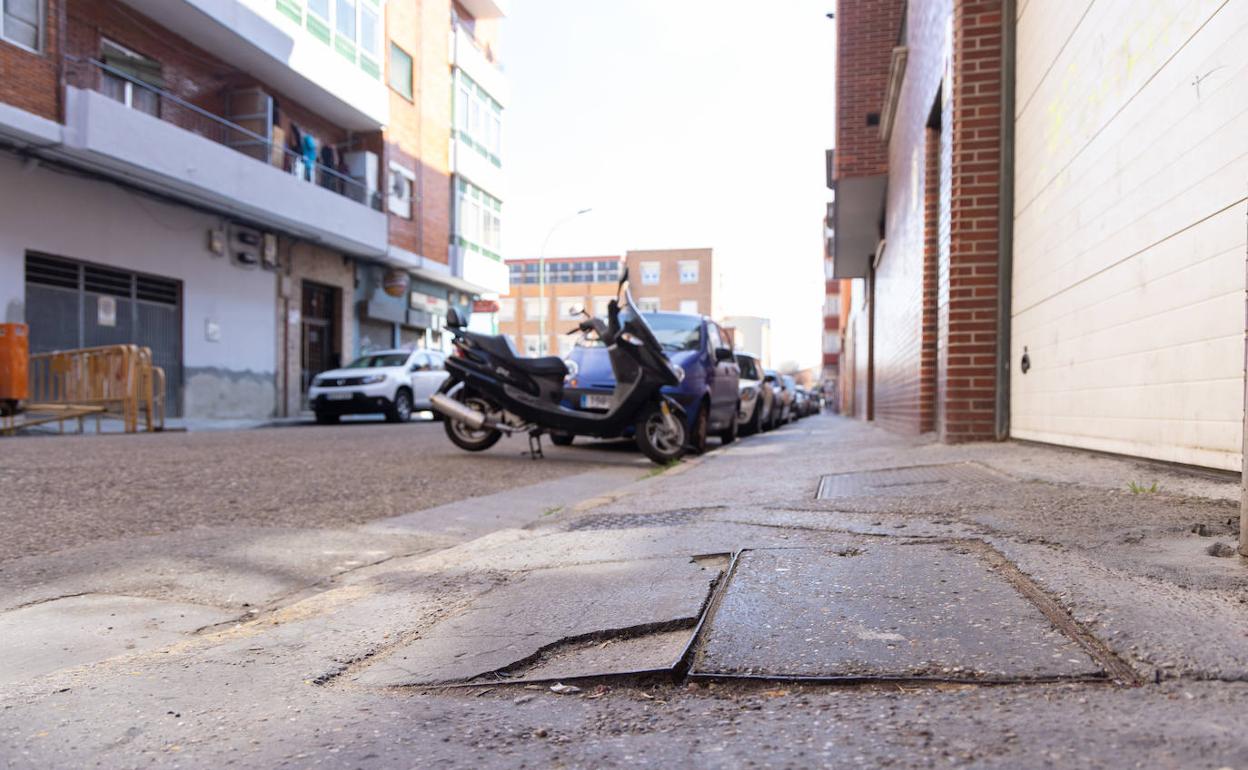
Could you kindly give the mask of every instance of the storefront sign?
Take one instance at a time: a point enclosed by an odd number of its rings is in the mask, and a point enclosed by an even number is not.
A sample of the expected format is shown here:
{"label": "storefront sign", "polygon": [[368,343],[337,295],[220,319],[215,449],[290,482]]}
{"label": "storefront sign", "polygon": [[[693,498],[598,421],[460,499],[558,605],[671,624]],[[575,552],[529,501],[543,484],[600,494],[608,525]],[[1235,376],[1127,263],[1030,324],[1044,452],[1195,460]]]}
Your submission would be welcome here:
{"label": "storefront sign", "polygon": [[422,310],[437,315],[445,316],[448,310],[449,305],[446,299],[435,297],[421,292],[413,291],[409,295],[409,301],[411,309]]}
{"label": "storefront sign", "polygon": [[391,269],[386,272],[383,279],[383,288],[385,293],[393,297],[402,297],[408,290],[410,286],[410,276],[406,271],[398,269]]}
{"label": "storefront sign", "polygon": [[473,302],[472,311],[475,313],[495,313],[499,311],[499,303],[494,300],[477,300]]}

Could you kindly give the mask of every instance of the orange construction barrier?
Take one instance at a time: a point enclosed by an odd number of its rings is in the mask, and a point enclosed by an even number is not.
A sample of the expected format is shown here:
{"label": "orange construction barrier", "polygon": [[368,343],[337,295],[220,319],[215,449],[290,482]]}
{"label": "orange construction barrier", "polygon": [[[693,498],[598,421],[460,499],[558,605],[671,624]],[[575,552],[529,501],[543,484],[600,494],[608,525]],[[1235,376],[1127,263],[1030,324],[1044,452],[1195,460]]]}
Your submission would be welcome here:
{"label": "orange construction barrier", "polygon": [[24,324],[6,323],[0,325],[0,411],[11,414],[17,410],[18,402],[26,400],[29,396],[28,382],[29,348],[28,327]]}

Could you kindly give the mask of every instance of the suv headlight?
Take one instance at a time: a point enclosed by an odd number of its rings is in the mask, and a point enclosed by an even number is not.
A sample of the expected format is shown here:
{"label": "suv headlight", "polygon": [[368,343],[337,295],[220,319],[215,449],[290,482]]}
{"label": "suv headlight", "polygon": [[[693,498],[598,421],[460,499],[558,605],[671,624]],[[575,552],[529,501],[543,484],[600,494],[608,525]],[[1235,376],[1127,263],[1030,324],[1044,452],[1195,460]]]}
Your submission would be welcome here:
{"label": "suv headlight", "polygon": [[368,375],[362,379],[362,384],[368,385],[369,384],[374,384],[384,382],[387,378],[387,376],[383,374]]}

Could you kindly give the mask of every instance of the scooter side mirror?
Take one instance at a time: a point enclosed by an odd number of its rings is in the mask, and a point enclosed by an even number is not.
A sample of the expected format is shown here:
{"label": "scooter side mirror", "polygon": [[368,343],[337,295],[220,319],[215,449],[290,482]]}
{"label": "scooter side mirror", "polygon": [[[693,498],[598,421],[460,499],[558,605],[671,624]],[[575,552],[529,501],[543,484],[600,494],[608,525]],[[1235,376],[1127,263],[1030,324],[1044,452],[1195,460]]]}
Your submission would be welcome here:
{"label": "scooter side mirror", "polygon": [[714,352],[716,362],[722,363],[727,362],[732,363],[735,359],[732,350],[726,347],[717,347]]}

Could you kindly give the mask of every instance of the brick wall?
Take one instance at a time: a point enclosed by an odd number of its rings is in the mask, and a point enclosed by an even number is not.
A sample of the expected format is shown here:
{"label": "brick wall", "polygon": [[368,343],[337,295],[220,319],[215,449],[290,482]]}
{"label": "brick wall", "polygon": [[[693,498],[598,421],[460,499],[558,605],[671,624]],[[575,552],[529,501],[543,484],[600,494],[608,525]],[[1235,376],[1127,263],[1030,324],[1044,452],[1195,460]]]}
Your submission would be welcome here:
{"label": "brick wall", "polygon": [[60,33],[58,21],[63,10],[63,0],[48,0],[46,11],[46,25],[43,50],[37,54],[0,39],[0,103],[8,104],[54,121],[60,121],[60,105],[58,81],[61,46]]}
{"label": "brick wall", "polygon": [[418,182],[421,202],[421,255],[442,263],[449,263],[449,242],[452,230],[452,180],[450,172],[450,135],[452,124],[452,84],[449,51],[451,0],[418,0],[421,46],[414,52],[418,58],[421,148],[418,154],[422,160]]}
{"label": "brick wall", "polygon": [[926,129],[924,137],[925,171],[924,182],[924,215],[922,321],[922,337],[920,365],[919,431],[924,432],[934,431],[937,426],[936,406],[937,392],[937,359],[939,347],[938,329],[939,235],[940,201],[940,132],[938,126]]}
{"label": "brick wall", "polygon": [[882,174],[887,170],[887,149],[880,137],[878,125],[868,125],[868,115],[879,115],[887,83],[891,51],[897,40],[905,3],[901,0],[857,0],[851,3],[837,3],[836,149],[833,175],[838,178]]}
{"label": "brick wall", "polygon": [[[714,293],[716,279],[712,250],[708,248],[693,249],[671,249],[628,251],[625,258],[629,273],[632,294],[636,300],[652,297],[659,299],[661,310],[676,312],[680,310],[681,300],[696,300],[699,314],[710,315],[714,313]],[[697,283],[682,284],[679,279],[679,261],[696,260],[699,264],[699,279]],[[643,285],[642,280],[641,262],[659,262],[661,267],[659,285]]]}
{"label": "brick wall", "polygon": [[949,126],[951,145],[949,216],[949,301],[946,379],[941,390],[945,402],[941,437],[950,442],[991,439],[995,437],[995,413],[998,253],[998,207],[1000,156],[1001,47],[1002,0],[956,0],[954,5],[952,112]]}

